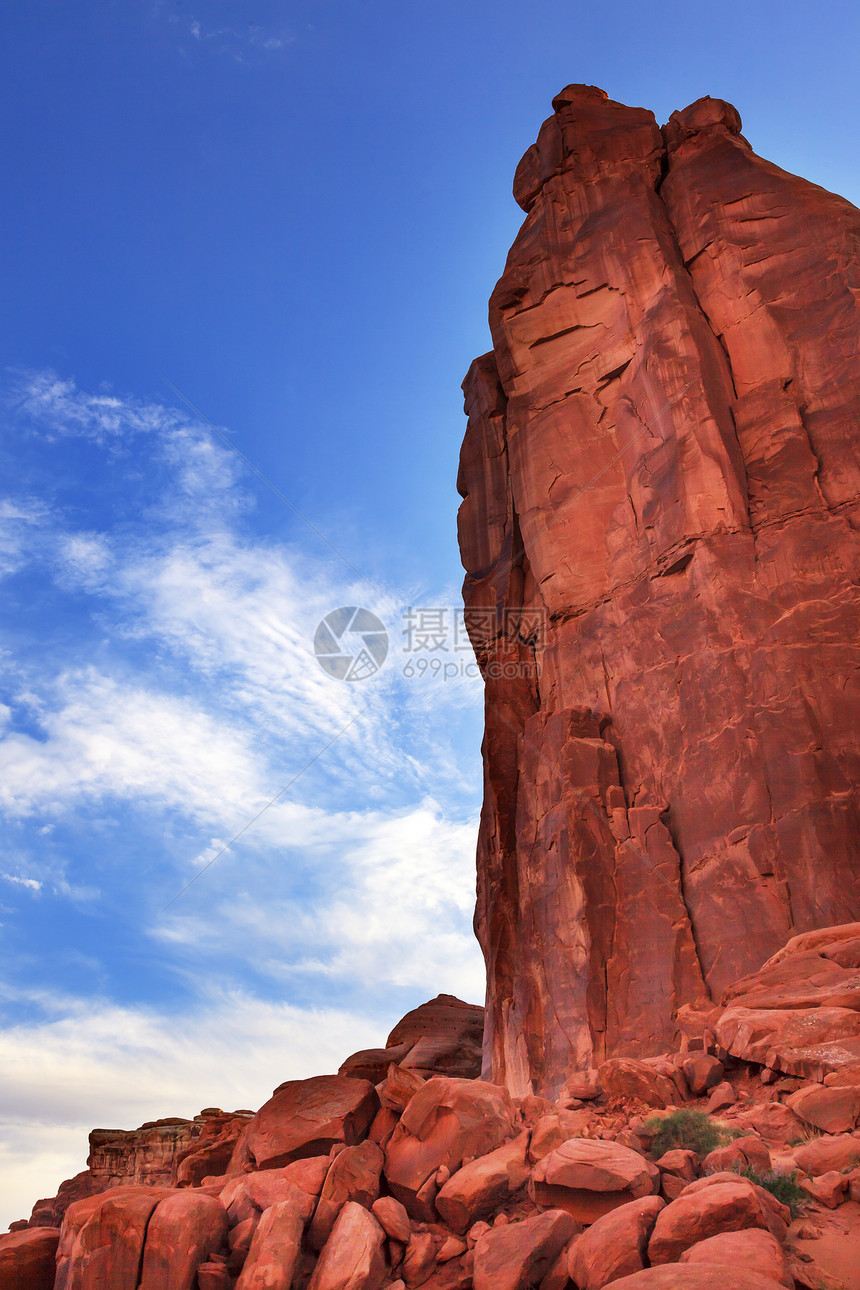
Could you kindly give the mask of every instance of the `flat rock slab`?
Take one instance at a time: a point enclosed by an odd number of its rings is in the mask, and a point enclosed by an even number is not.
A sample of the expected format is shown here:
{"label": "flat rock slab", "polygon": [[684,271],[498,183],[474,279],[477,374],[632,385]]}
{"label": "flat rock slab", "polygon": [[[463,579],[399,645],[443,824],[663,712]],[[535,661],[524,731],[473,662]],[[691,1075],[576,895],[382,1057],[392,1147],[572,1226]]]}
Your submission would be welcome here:
{"label": "flat rock slab", "polygon": [[564,1209],[580,1222],[590,1224],[617,1207],[655,1192],[659,1184],[659,1170],[636,1152],[617,1143],[593,1139],[570,1139],[537,1163],[532,1175],[532,1187],[537,1204]]}
{"label": "flat rock slab", "polygon": [[506,1201],[525,1185],[529,1177],[527,1158],[529,1136],[526,1132],[458,1170],[439,1190],[435,1202],[437,1211],[453,1231],[463,1234],[475,1221],[486,1218],[504,1205]]}
{"label": "flat rock slab", "polygon": [[300,1158],[327,1154],[335,1144],[355,1145],[366,1136],[379,1105],[375,1088],[369,1081],[336,1075],[328,1075],[287,1082],[281,1085],[247,1125],[238,1143],[231,1166],[232,1171],[239,1172],[250,1163],[252,1167],[271,1168],[285,1165]]}
{"label": "flat rock slab", "polygon": [[800,1090],[786,1099],[786,1104],[799,1118],[829,1134],[849,1132],[855,1128],[860,1118],[860,1085],[841,1085],[830,1087],[814,1087]]}

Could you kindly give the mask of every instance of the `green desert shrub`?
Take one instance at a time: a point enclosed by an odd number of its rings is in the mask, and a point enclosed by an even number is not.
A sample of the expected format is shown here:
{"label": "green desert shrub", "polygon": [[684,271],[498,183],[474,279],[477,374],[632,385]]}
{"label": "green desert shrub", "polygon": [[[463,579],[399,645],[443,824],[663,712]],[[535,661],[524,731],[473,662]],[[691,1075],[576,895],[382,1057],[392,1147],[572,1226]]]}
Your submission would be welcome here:
{"label": "green desert shrub", "polygon": [[680,1149],[692,1150],[701,1158],[725,1143],[730,1135],[706,1113],[691,1109],[680,1109],[664,1117],[654,1117],[646,1123],[646,1129],[652,1134],[651,1153],[655,1160],[669,1150]]}
{"label": "green desert shrub", "polygon": [[766,1190],[780,1202],[788,1207],[793,1218],[799,1209],[809,1198],[797,1182],[797,1170],[787,1173],[781,1173],[773,1170],[761,1173],[749,1166],[740,1171],[740,1175]]}

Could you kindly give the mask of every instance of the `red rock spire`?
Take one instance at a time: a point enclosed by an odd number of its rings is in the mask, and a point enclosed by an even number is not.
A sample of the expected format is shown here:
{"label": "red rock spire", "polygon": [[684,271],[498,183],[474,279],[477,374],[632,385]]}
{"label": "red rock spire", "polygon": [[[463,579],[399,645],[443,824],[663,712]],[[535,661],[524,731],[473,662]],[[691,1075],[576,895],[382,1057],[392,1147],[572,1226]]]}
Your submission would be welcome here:
{"label": "red rock spire", "polygon": [[659,128],[651,112],[618,104],[594,87],[570,86],[553,100],[555,110],[518,166],[513,192],[527,215],[489,304],[493,351],[474,362],[464,384],[469,422],[461,458],[459,527],[469,627],[486,679],[485,794],[479,844],[476,926],[489,970],[485,1074],[516,1092],[555,1093],[568,1071],[612,1055],[656,1055],[677,1038],[680,1008],[703,1006],[736,977],[756,969],[795,932],[860,918],[858,559],[858,476],[860,472],[860,213],[849,203],[758,158],[742,135],[739,113],[723,101],[703,98]]}

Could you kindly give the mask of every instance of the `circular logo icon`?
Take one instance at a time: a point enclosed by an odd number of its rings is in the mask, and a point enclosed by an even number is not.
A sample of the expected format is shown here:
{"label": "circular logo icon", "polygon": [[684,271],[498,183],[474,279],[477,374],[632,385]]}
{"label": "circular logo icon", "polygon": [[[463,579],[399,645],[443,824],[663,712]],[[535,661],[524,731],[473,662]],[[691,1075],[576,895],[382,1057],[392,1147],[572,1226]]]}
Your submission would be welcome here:
{"label": "circular logo icon", "polygon": [[323,670],[336,679],[351,682],[367,679],[379,671],[387,656],[389,644],[386,628],[375,614],[361,607],[347,606],[329,612],[318,625],[314,639],[314,651]]}

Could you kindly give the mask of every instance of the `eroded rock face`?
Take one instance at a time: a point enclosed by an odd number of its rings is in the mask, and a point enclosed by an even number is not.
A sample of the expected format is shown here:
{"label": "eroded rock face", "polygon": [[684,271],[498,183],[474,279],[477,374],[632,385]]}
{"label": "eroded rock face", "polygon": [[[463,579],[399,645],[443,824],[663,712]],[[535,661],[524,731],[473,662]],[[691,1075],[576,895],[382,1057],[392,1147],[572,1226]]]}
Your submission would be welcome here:
{"label": "eroded rock face", "polygon": [[69,1205],[119,1186],[148,1186],[197,1185],[203,1177],[224,1174],[238,1138],[251,1115],[251,1111],[225,1112],[216,1108],[206,1108],[191,1120],[178,1117],[167,1117],[145,1124],[134,1130],[94,1129],[89,1136],[88,1169],[61,1184],[57,1196],[35,1202],[30,1220],[30,1226],[60,1226]]}
{"label": "eroded rock face", "polygon": [[794,933],[860,917],[857,743],[860,715],[857,594],[860,389],[859,213],[849,203],[755,156],[730,105],[707,98],[673,117],[662,133],[651,112],[614,103],[592,86],[565,89],[517,171],[514,195],[528,213],[489,305],[494,351],[475,361],[464,384],[469,422],[461,458],[459,529],[469,630],[486,680],[485,793],[479,844],[476,926],[489,971],[484,1075],[515,1093],[556,1094],[567,1073],[613,1056],[651,1056],[676,1045],[679,1007],[706,1011],[732,981],[756,969]]}

